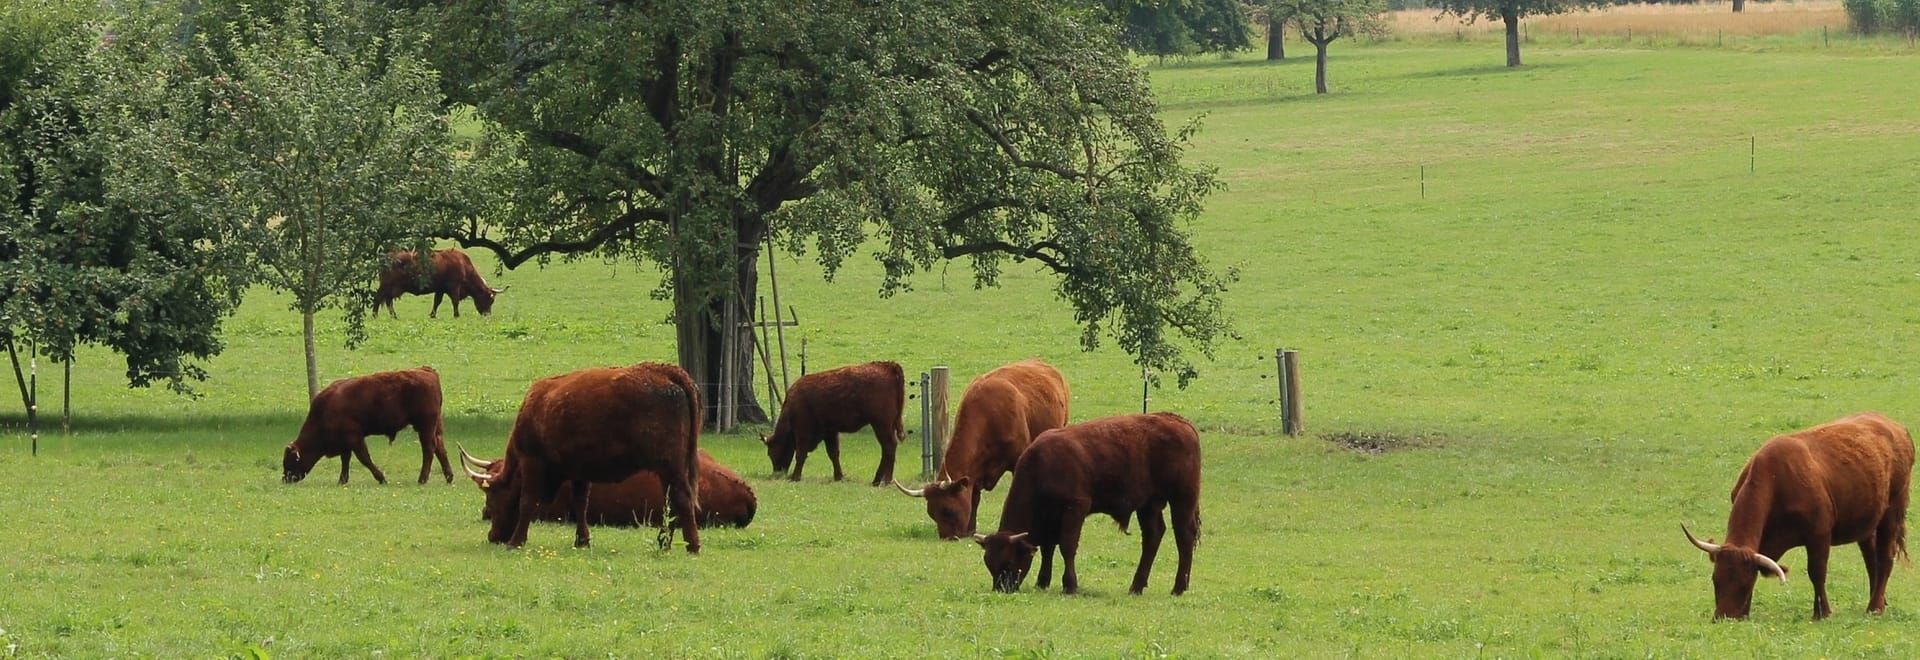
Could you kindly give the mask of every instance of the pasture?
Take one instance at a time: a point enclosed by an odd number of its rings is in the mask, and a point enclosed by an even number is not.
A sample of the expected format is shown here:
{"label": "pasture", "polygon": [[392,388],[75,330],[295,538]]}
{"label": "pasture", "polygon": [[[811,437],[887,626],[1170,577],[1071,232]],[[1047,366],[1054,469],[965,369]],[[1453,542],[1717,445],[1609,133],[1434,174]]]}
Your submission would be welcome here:
{"label": "pasture", "polygon": [[[845,437],[848,482],[830,483],[821,453],[802,484],[774,479],[752,434],[704,435],[701,445],[752,481],[762,506],[750,528],[703,530],[703,554],[656,550],[654,530],[595,530],[593,549],[572,550],[567,526],[539,525],[518,552],[486,544],[478,490],[468,482],[412,484],[419,453],[409,431],[373,455],[394,482],[380,487],[356,463],[349,486],[335,486],[329,461],[302,485],[279,484],[279,454],[305,414],[298,318],[281,299],[259,293],[227,327],[227,347],[197,399],[126,389],[112,355],[88,353],[75,368],[73,435],[57,432],[58,378],[42,364],[41,393],[54,425],[31,458],[18,405],[5,408],[0,446],[0,655],[563,656],[675,657],[1076,656],[1915,656],[1920,572],[1896,567],[1886,616],[1866,617],[1866,575],[1854,550],[1837,548],[1828,580],[1835,616],[1814,624],[1802,550],[1786,554],[1792,585],[1760,584],[1748,622],[1711,624],[1710,564],[1678,532],[1723,535],[1728,493],[1744,459],[1767,437],[1868,408],[1920,426],[1914,339],[1919,326],[1920,85],[1913,58],[1869,48],[1751,52],[1527,46],[1527,68],[1505,70],[1497,44],[1339,43],[1333,50],[1331,96],[1312,95],[1312,58],[1178,62],[1151,70],[1170,124],[1205,115],[1192,158],[1217,165],[1229,184],[1191,231],[1216,267],[1239,266],[1242,280],[1226,295],[1242,339],[1224,344],[1190,390],[1156,389],[1150,407],[1187,415],[1203,432],[1202,526],[1191,592],[1173,598],[1170,537],[1144,596],[1126,594],[1139,541],[1094,518],[1081,545],[1081,594],[992,592],[974,544],[938,542],[918,500],[863,485],[878,456],[869,433]],[[672,332],[652,268],[587,261],[494,274],[490,255],[473,254],[493,284],[513,286],[488,317],[426,319],[427,297],[405,297],[356,352],[326,328],[323,378],[432,363],[444,380],[449,441],[495,457],[528,381],[583,366],[672,358]],[[984,369],[1034,355],[1058,364],[1073,389],[1073,420],[1139,410],[1139,371],[1111,345],[1083,354],[1076,327],[1038,269],[1011,268],[1002,289],[975,291],[963,263],[918,276],[914,292],[879,300],[877,269],[857,262],[826,283],[806,255],[779,255],[782,298],[798,310],[811,368],[893,358],[910,374],[949,364],[957,389]],[[1302,351],[1307,436],[1279,436],[1271,353],[1282,346]],[[997,519],[1005,487],[986,496],[981,527]],[[916,430],[900,458],[903,475],[918,470]]]}

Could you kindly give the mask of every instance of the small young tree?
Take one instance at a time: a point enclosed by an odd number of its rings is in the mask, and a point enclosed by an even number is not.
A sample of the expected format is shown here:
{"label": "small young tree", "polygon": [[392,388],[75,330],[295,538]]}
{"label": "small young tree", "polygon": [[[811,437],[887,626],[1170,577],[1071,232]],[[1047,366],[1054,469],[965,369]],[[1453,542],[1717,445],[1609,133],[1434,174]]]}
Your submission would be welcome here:
{"label": "small young tree", "polygon": [[118,130],[129,107],[143,107],[141,96],[166,76],[127,54],[85,3],[68,0],[33,0],[0,8],[0,150],[0,341],[68,363],[79,345],[98,344],[125,355],[129,384],[142,387],[161,380],[177,391],[187,391],[187,381],[206,377],[196,362],[220,353],[219,323],[238,305],[247,274],[244,252],[235,248],[234,227],[166,204],[176,192],[168,185],[143,194],[138,183],[126,177],[124,143]]}
{"label": "small young tree", "polygon": [[1299,26],[1304,39],[1316,47],[1315,89],[1318,94],[1328,94],[1326,71],[1328,46],[1337,38],[1361,34],[1379,34],[1386,29],[1381,16],[1385,10],[1385,0],[1269,0],[1267,12]]}
{"label": "small young tree", "polygon": [[147,131],[144,153],[155,166],[148,174],[171,179],[198,212],[235,219],[250,228],[260,281],[293,297],[292,307],[301,313],[309,396],[319,391],[314,319],[325,308],[343,311],[349,346],[364,338],[364,317],[371,304],[373,283],[392,248],[428,248],[425,237],[438,232],[454,163],[449,127],[434,71],[409,53],[414,45],[405,34],[367,35],[353,33],[352,7],[324,0],[271,17],[244,16],[216,39],[199,35],[189,70],[211,72],[183,87],[173,100],[201,116],[162,132]]}

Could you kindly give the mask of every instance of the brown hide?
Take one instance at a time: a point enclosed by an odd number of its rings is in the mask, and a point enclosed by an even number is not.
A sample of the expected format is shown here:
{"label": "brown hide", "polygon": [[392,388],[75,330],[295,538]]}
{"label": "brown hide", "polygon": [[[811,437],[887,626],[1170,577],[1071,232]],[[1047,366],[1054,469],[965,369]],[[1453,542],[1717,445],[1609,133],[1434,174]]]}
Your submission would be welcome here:
{"label": "brown hide", "polygon": [[394,318],[393,301],[404,294],[434,294],[434,299],[430,317],[436,317],[443,297],[451,297],[454,317],[459,318],[461,300],[472,297],[475,308],[484,316],[489,315],[496,295],[500,291],[489,287],[466,254],[456,248],[434,251],[431,270],[424,279],[418,270],[417,257],[412,251],[395,252],[389,255],[393,262],[381,275],[379,286],[376,291],[374,309],[376,314],[384,304],[390,316]]}
{"label": "brown hide", "polygon": [[593,499],[592,483],[621,483],[640,470],[654,473],[666,489],[668,505],[690,553],[699,552],[696,509],[698,474],[697,452],[702,413],[699,391],[690,376],[676,365],[643,363],[628,367],[591,368],[538,380],[531,386],[513,426],[506,451],[506,471],[487,480],[487,508],[495,512],[488,540],[517,548],[525,543],[529,524],[569,481],[588,491],[585,498],[575,498],[570,518],[576,521],[576,548],[590,544],[585,505]]}
{"label": "brown hide", "polygon": [[392,444],[398,432],[411,425],[420,438],[423,459],[418,481],[425,484],[436,456],[449,483],[452,477],[444,444],[444,426],[441,413],[442,397],[439,376],[432,367],[424,366],[414,369],[376,373],[332,382],[310,401],[309,412],[297,438],[283,449],[283,481],[291,484],[302,480],[322,457],[340,456],[341,462],[340,484],[348,483],[349,456],[356,456],[380,484],[387,482],[382,471],[372,462],[364,439],[370,435],[386,435]]}
{"label": "brown hide", "polygon": [[1749,460],[1733,487],[1726,542],[1719,544],[1694,541],[1714,561],[1715,619],[1747,617],[1758,574],[1785,580],[1786,571],[1776,560],[1793,547],[1807,548],[1807,575],[1814,588],[1813,619],[1830,615],[1825,588],[1826,564],[1832,545],[1858,543],[1866,564],[1871,592],[1868,611],[1875,614],[1886,608],[1886,585],[1896,557],[1905,552],[1905,519],[1914,454],[1912,438],[1902,426],[1876,413],[1864,413],[1798,432],[1769,439]]}
{"label": "brown hide", "polygon": [[853,432],[870,425],[881,449],[881,460],[872,484],[878,486],[892,481],[896,449],[904,437],[903,410],[905,399],[905,378],[900,364],[888,361],[877,361],[808,374],[795,381],[788,391],[772,435],[763,438],[774,472],[784,472],[792,465],[790,480],[800,481],[807,455],[824,441],[836,481],[844,478],[840,457],[839,434]]}
{"label": "brown hide", "polygon": [[923,488],[928,516],[935,521],[941,538],[950,540],[964,537],[975,532],[982,491],[994,489],[1005,474],[1011,470],[1032,441],[1043,432],[1067,425],[1070,392],[1059,371],[1043,361],[1031,359],[997,368],[974,379],[963,392],[941,467],[937,471],[938,481]]}
{"label": "brown hide", "polygon": [[1142,593],[1167,525],[1161,511],[1170,506],[1179,563],[1172,591],[1175,596],[1187,591],[1200,521],[1198,505],[1201,483],[1201,457],[1197,431],[1186,419],[1171,413],[1107,417],[1042,433],[1018,460],[996,534],[975,537],[987,549],[984,559],[997,590],[1016,592],[1028,569],[1035,549],[1042,553],[1042,568],[1036,584],[1044,590],[1050,583],[1052,552],[1057,545],[1063,561],[1062,591],[1069,594],[1077,592],[1075,558],[1084,520],[1093,513],[1111,515],[1125,530],[1129,516],[1137,517],[1143,551],[1129,592]]}
{"label": "brown hide", "polygon": [[[642,471],[617,484],[602,484],[592,488],[586,511],[589,524],[608,526],[652,526],[662,524],[666,498],[659,478],[651,472]],[[752,520],[757,510],[757,499],[750,486],[737,473],[718,462],[703,449],[698,452],[699,468],[697,500],[701,527],[725,526],[745,528]],[[561,488],[555,500],[538,507],[536,519],[550,521],[570,521],[569,514],[573,506],[573,490],[570,486]],[[494,461],[487,471],[496,476],[505,472],[506,461]],[[491,521],[494,512],[483,507],[482,518]]]}

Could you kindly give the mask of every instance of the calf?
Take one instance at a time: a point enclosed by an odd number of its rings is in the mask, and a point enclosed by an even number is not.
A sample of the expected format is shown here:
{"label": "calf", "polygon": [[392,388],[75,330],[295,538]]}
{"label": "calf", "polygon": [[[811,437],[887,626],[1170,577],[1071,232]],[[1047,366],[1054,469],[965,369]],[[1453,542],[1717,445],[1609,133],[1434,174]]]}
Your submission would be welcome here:
{"label": "calf", "polygon": [[374,309],[375,313],[384,305],[392,318],[396,316],[393,309],[393,301],[404,294],[435,295],[429,317],[436,317],[443,297],[451,297],[454,316],[458,319],[460,302],[469,297],[473,299],[475,307],[483,317],[489,315],[496,295],[508,289],[494,289],[487,284],[466,254],[456,248],[434,251],[431,261],[431,270],[424,278],[419,271],[416,254],[410,250],[390,254],[393,263],[381,274],[375,297]]}
{"label": "calf", "polygon": [[[587,503],[587,517],[591,525],[620,526],[662,525],[667,500],[665,490],[659,478],[651,472],[641,470],[622,482],[594,487]],[[726,526],[745,528],[752,520],[757,508],[757,497],[744,479],[703,450],[698,451],[699,471],[697,503],[701,527]],[[568,516],[573,508],[573,484],[569,483],[559,491],[554,501],[540,505],[535,515],[541,520],[573,522]],[[461,453],[470,477],[479,485],[506,472],[504,459],[486,460],[474,458],[462,448]],[[483,507],[482,519],[492,521],[495,511]]]}
{"label": "calf", "polygon": [[297,438],[283,449],[283,483],[299,483],[322,457],[339,456],[341,460],[340,484],[348,484],[349,454],[356,456],[380,484],[387,482],[382,471],[372,462],[364,439],[370,435],[387,435],[391,444],[399,431],[411,425],[419,436],[423,458],[418,482],[425,484],[436,456],[448,482],[453,481],[444,444],[444,426],[441,413],[442,397],[439,376],[431,366],[423,366],[415,369],[374,373],[365,376],[334,381],[318,393],[309,404],[309,412]]}
{"label": "calf", "polygon": [[[468,472],[486,492],[486,508],[493,512],[488,541],[517,548],[524,544],[530,522],[539,517],[542,507],[554,501],[562,486],[572,484],[577,490],[569,518],[576,521],[576,548],[590,545],[587,505],[591,498],[591,482],[618,483],[641,471],[651,471],[662,483],[668,508],[691,554],[699,551],[697,500],[698,441],[703,415],[698,389],[690,376],[676,365],[644,362],[630,367],[591,368],[538,380],[531,386],[512,427],[501,474]],[[670,544],[672,537],[662,534],[662,544]]]}
{"label": "calf", "polygon": [[1038,587],[1049,587],[1053,551],[1057,545],[1063,561],[1062,592],[1077,593],[1075,559],[1084,519],[1093,514],[1112,515],[1124,532],[1129,515],[1138,517],[1143,550],[1129,593],[1142,593],[1166,527],[1161,510],[1171,505],[1179,564],[1172,591],[1177,596],[1188,590],[1194,548],[1200,527],[1198,504],[1201,481],[1201,463],[1198,433],[1186,419],[1168,412],[1103,418],[1042,433],[1020,457],[997,531],[993,535],[973,535],[985,549],[984,560],[997,590],[1014,593],[1023,582],[1036,550],[1043,552]]}
{"label": "calf", "polygon": [[1787,581],[1787,569],[1776,561],[1791,548],[1805,546],[1807,554],[1807,574],[1814,588],[1813,620],[1831,615],[1825,588],[1827,563],[1832,545],[1857,543],[1866,565],[1870,588],[1869,613],[1880,613],[1886,608],[1886,587],[1896,557],[1906,553],[1905,520],[1915,449],[1910,435],[1902,426],[1876,413],[1864,413],[1768,440],[1749,460],[1734,485],[1725,543],[1697,540],[1683,525],[1683,534],[1714,562],[1715,619],[1742,619],[1749,615],[1753,590],[1758,574]]}
{"label": "calf", "polygon": [[839,436],[870,425],[881,448],[881,460],[871,485],[879,486],[892,480],[896,450],[905,435],[902,414],[905,398],[905,380],[901,366],[895,362],[879,361],[808,374],[795,381],[788,391],[771,436],[761,436],[775,473],[785,472],[792,465],[790,480],[800,481],[807,454],[824,441],[836,481],[844,478],[840,457]]}
{"label": "calf", "polygon": [[964,390],[939,472],[942,478],[917,490],[894,483],[906,495],[925,498],[928,516],[935,521],[940,538],[954,540],[975,533],[982,491],[994,489],[1034,439],[1044,431],[1066,426],[1070,393],[1058,369],[1042,361],[1031,359],[997,368],[976,378]]}

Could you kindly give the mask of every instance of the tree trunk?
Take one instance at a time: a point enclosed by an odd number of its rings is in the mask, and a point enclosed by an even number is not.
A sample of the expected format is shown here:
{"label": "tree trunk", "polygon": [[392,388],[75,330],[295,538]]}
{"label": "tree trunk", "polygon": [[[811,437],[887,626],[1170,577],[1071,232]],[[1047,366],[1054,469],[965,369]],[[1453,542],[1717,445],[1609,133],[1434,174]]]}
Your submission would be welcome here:
{"label": "tree trunk", "polygon": [[1285,21],[1275,19],[1270,16],[1267,26],[1267,60],[1284,60],[1285,56],[1283,40],[1285,25]]}
{"label": "tree trunk", "polygon": [[309,400],[313,399],[317,394],[319,387],[317,372],[316,351],[314,324],[315,311],[309,308],[303,310],[303,327],[305,362]]}
{"label": "tree trunk", "polygon": [[[757,261],[761,231],[742,231],[733,254],[738,279],[730,289],[735,296],[701,300],[697,292],[711,288],[689,280],[687,275],[677,270],[674,276],[675,322],[679,365],[692,376],[701,389],[701,397],[708,423],[716,424],[723,406],[733,406],[735,421],[745,423],[766,423],[771,421],[754,392],[756,338],[750,327],[736,326],[731,333],[723,327],[728,305],[739,305],[735,317],[742,323],[751,322],[757,295]],[[732,359],[728,359],[725,351],[733,351]],[[731,374],[726,373],[728,365],[733,367]]]}
{"label": "tree trunk", "polygon": [[1735,13],[1742,13],[1744,9],[1745,0],[1733,0],[1732,7],[1732,11]]}
{"label": "tree trunk", "polygon": [[1328,89],[1326,76],[1327,56],[1328,47],[1332,39],[1323,37],[1310,40],[1316,48],[1316,73],[1315,84],[1316,94],[1328,94]]}
{"label": "tree trunk", "polygon": [[1507,58],[1507,67],[1517,67],[1521,65],[1519,30],[1519,14],[1517,10],[1511,7],[1502,7],[1500,11],[1505,27]]}

